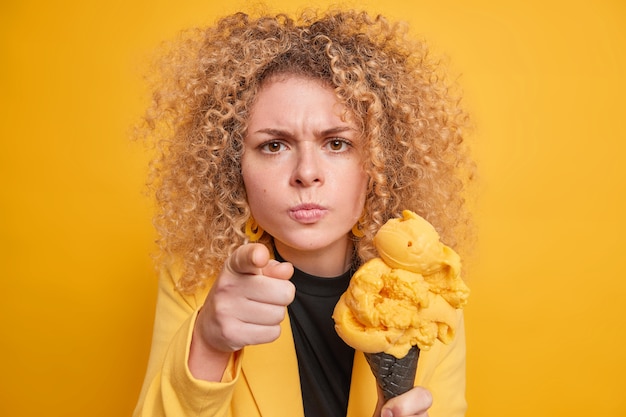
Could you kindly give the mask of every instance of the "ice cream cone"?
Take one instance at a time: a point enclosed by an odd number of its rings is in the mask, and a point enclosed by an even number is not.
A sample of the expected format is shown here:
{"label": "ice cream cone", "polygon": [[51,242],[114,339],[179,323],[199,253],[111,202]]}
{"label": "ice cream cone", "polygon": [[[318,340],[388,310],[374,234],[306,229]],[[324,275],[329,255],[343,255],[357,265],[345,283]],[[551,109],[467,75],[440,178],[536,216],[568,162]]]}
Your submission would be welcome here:
{"label": "ice cream cone", "polygon": [[373,241],[379,256],[371,259],[361,265],[352,277],[348,288],[336,304],[333,316],[337,333],[348,345],[362,352],[382,352],[364,354],[387,401],[413,388],[420,348],[426,351],[438,340],[447,345],[454,339],[458,317],[457,310],[463,308],[469,295],[469,290],[460,275],[461,262],[457,253],[440,241],[439,235],[433,226],[414,212],[404,210],[401,218],[390,219],[379,229]]}
{"label": "ice cream cone", "polygon": [[419,355],[420,349],[414,345],[404,357],[399,359],[392,355],[383,352],[377,353],[365,353],[366,359],[377,381],[378,386],[382,389],[384,395],[385,401],[402,394],[408,391],[414,387],[414,383]]}

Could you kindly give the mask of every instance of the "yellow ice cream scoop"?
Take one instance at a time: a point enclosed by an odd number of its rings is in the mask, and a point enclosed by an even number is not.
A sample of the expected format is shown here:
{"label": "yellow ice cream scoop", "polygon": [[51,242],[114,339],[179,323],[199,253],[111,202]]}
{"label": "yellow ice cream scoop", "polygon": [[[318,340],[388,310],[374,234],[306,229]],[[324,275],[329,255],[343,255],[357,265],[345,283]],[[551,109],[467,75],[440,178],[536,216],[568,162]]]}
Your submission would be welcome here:
{"label": "yellow ice cream scoop", "polygon": [[438,233],[427,221],[411,211],[405,210],[402,218],[390,219],[376,234],[374,241],[379,257],[367,262],[359,268],[352,278],[349,287],[337,304],[333,315],[336,330],[345,342],[356,349],[368,353],[385,352],[401,359],[414,346],[427,350],[438,339],[448,344],[454,336],[456,321],[456,310],[466,305],[469,289],[460,277],[461,260],[453,250],[440,242]]}
{"label": "yellow ice cream scoop", "polygon": [[400,218],[390,220],[380,228],[373,241],[379,256],[363,264],[352,277],[348,288],[335,306],[333,317],[337,333],[350,346],[365,353],[366,358],[386,399],[402,394],[413,387],[420,349],[428,350],[438,340],[447,344],[454,338],[457,319],[456,310],[463,307],[467,301],[469,290],[460,276],[461,263],[458,254],[442,243],[434,227],[415,213],[405,210]]}

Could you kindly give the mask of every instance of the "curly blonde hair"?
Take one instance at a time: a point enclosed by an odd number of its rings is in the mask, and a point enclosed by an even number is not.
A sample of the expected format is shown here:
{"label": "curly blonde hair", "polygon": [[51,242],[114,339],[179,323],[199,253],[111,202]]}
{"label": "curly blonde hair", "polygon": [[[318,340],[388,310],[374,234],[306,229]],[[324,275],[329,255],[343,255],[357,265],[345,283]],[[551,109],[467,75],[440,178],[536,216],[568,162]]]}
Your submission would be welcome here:
{"label": "curly blonde hair", "polygon": [[464,202],[464,190],[472,175],[472,166],[464,137],[469,120],[447,82],[445,70],[439,61],[431,57],[424,42],[408,39],[406,25],[388,22],[385,17],[349,10],[320,14],[308,11],[295,18],[283,14],[252,17],[242,12],[222,18],[214,26],[186,31],[168,47],[155,74],[153,99],[144,119],[144,133],[159,144],[159,152],[152,165],[152,181],[159,209],[155,219],[162,253],[182,261],[182,274],[178,282],[179,290],[192,293],[217,274],[230,253],[245,242],[244,225],[250,215],[240,165],[248,116],[256,95],[265,80],[274,75],[295,75],[315,78],[330,86],[360,126],[365,152],[365,170],[370,177],[361,228],[365,235],[354,241],[360,263],[376,256],[371,240],[380,226],[406,208],[416,212],[433,224],[448,245],[457,246],[469,219]]}

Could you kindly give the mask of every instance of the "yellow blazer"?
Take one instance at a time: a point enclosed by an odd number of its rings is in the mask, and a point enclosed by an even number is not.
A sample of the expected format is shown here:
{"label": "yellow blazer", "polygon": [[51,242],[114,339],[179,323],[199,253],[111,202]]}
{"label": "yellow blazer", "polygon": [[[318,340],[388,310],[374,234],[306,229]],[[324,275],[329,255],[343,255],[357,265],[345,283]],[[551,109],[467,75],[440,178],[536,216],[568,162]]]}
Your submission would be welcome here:
{"label": "yellow blazer", "polygon": [[[169,271],[163,271],[159,279],[159,290],[151,352],[145,379],[135,411],[134,416],[156,417],[160,416],[263,417],[301,417],[303,413],[297,360],[288,316],[283,322],[281,336],[275,341],[268,344],[248,346],[232,356],[221,382],[212,382],[197,380],[191,374],[187,366],[190,343],[196,316],[205,299],[208,289],[193,295],[182,295],[174,289],[175,276]],[[433,405],[429,412],[430,417],[460,417],[465,415],[465,340],[462,314],[459,310],[459,323],[455,340],[447,346],[437,342],[429,351],[421,351],[415,383],[428,388],[433,396]],[[355,355],[347,417],[371,417],[375,408],[377,397],[375,380],[363,355],[358,351]]]}

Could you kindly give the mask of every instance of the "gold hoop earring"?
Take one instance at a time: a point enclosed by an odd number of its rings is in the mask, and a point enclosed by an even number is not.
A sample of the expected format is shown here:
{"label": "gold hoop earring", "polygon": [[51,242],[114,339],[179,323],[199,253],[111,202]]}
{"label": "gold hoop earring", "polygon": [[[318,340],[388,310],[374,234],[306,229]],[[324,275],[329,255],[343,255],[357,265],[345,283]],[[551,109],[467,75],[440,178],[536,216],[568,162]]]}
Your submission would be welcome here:
{"label": "gold hoop earring", "polygon": [[247,221],[245,227],[245,235],[249,238],[250,242],[258,242],[264,233],[264,230],[256,222],[252,216]]}
{"label": "gold hoop earring", "polygon": [[363,230],[361,228],[362,224],[361,223],[361,219],[354,225],[351,230],[353,235],[358,238],[362,238],[365,234]]}

